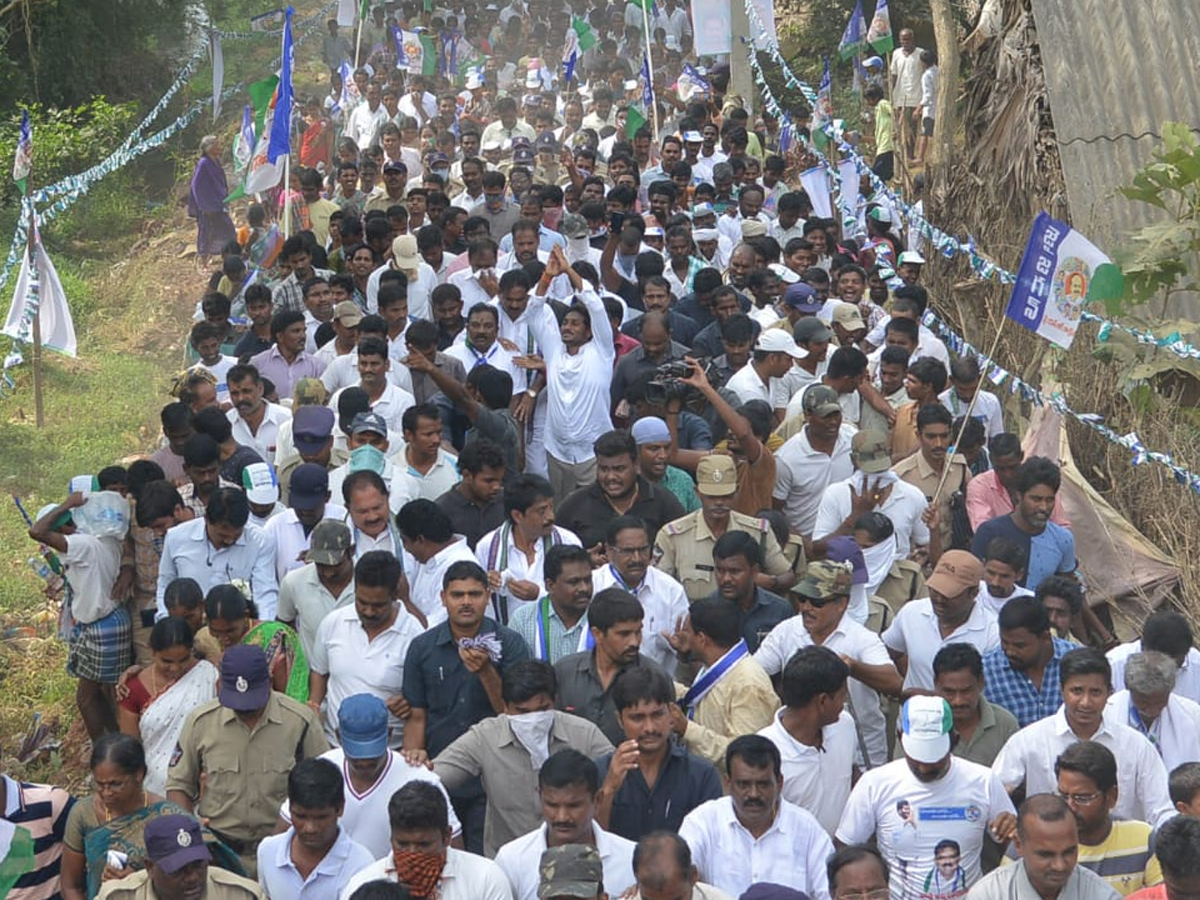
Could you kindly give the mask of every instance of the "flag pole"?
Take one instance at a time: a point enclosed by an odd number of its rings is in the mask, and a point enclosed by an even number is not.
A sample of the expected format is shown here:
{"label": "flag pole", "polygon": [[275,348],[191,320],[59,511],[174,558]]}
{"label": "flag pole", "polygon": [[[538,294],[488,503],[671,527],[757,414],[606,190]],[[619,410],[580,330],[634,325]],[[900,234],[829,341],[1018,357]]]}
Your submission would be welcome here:
{"label": "flag pole", "polygon": [[659,120],[657,108],[657,96],[653,86],[653,73],[654,67],[651,49],[651,41],[649,12],[648,5],[652,0],[640,0],[643,14],[644,26],[644,36],[647,65],[647,75],[652,99],[651,120],[654,133],[654,139],[653,143],[657,143],[659,136]]}
{"label": "flag pole", "polygon": [[[356,72],[359,67],[360,53],[363,24],[365,17],[360,9],[355,45],[355,58],[354,66]],[[350,74],[353,78],[353,73]]]}
{"label": "flag pole", "polygon": [[[40,430],[44,427],[43,374],[42,357],[42,342],[40,330],[40,293],[39,302],[32,319],[33,341],[33,364],[35,415],[36,428]],[[38,260],[35,236],[36,223],[34,203],[26,194],[29,214],[29,229],[27,251],[30,258],[30,271],[31,277],[38,283],[40,292],[40,279],[37,264]]]}
{"label": "flag pole", "polygon": [[283,200],[284,238],[286,241],[290,236],[291,214],[291,202],[289,198],[290,188],[290,146],[289,153],[284,156],[283,192],[282,193]]}

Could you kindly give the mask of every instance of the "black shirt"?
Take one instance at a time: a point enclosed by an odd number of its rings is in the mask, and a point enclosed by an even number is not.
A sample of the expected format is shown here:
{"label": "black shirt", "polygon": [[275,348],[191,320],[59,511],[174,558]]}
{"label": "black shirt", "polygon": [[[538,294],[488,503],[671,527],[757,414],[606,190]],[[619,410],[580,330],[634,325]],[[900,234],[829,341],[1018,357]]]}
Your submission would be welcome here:
{"label": "black shirt", "polygon": [[[582,717],[594,723],[616,747],[624,741],[625,736],[617,717],[615,704],[610,694],[612,682],[606,690],[601,684],[595,662],[595,649],[569,655],[559,660],[554,666],[558,681],[557,708]],[[650,667],[661,671],[661,667],[647,657],[639,655],[637,661],[630,665]],[[407,689],[407,665],[406,661],[406,685]]]}
{"label": "black shirt", "polygon": [[[671,338],[675,342],[687,348],[691,347],[693,340],[700,329],[696,322],[686,315],[674,309],[669,309],[666,316]],[[639,317],[621,327],[623,333],[640,341],[643,317]]]}
{"label": "black shirt", "polygon": [[[609,522],[618,516],[598,484],[594,483],[587,487],[578,489],[567,496],[558,507],[556,513],[556,524],[568,529],[577,535],[586,549],[604,541]],[[638,497],[626,514],[645,520],[652,539],[663,525],[685,514],[681,504],[670,491],[652,484],[639,475],[637,481]]]}
{"label": "black shirt", "polygon": [[[756,652],[761,642],[770,631],[781,622],[795,615],[794,609],[787,601],[777,595],[756,586],[754,606],[747,612],[739,606],[739,625],[742,635],[751,653]],[[721,597],[719,591],[710,596]]]}
{"label": "black shirt", "polygon": [[232,355],[242,361],[271,348],[272,344],[269,340],[262,338],[251,329],[242,336],[235,346]]}
{"label": "black shirt", "polygon": [[435,502],[449,517],[455,533],[463,535],[473,551],[480,538],[501,525],[506,517],[502,496],[498,495],[493,501],[482,507],[478,506],[466,498],[456,485],[444,493]]}
{"label": "black shirt", "polygon": [[[677,832],[685,816],[700,804],[723,795],[721,779],[713,765],[706,760],[690,754],[672,738],[666,759],[652,788],[648,786],[642,773],[636,768],[628,772],[622,785],[613,798],[608,830],[635,843],[650,832],[662,829]],[[606,777],[613,753],[596,758],[601,784]]]}

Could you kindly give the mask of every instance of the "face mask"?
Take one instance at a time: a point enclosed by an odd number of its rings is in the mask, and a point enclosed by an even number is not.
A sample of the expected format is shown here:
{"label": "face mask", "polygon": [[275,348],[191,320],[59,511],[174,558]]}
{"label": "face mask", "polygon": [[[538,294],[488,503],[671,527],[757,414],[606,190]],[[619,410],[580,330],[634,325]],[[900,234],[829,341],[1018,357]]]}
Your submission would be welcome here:
{"label": "face mask", "polygon": [[397,875],[397,879],[414,897],[425,898],[433,896],[446,862],[446,854],[430,854],[407,851],[393,851],[393,861]]}
{"label": "face mask", "polygon": [[549,738],[554,720],[554,710],[550,709],[511,716],[507,717],[514,736],[529,753],[533,770],[538,771],[549,757]]}
{"label": "face mask", "polygon": [[588,237],[582,238],[569,238],[567,241],[567,255],[573,262],[586,257],[590,248],[590,243]]}
{"label": "face mask", "polygon": [[386,459],[383,453],[375,447],[370,445],[365,445],[353,450],[350,454],[348,472],[353,472],[363,470],[370,470],[382,476],[385,469]]}

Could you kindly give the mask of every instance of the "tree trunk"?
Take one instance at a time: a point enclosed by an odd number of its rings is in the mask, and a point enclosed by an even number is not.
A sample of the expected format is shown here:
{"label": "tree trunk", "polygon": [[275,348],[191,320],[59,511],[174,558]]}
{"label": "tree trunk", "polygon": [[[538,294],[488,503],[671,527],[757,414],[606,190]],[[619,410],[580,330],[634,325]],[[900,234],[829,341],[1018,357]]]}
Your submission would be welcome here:
{"label": "tree trunk", "polygon": [[957,127],[956,110],[960,64],[958,36],[949,0],[930,0],[939,65],[939,79],[934,132],[927,150],[926,183],[926,217],[934,221],[939,219],[949,192],[948,178],[953,149],[954,135]]}

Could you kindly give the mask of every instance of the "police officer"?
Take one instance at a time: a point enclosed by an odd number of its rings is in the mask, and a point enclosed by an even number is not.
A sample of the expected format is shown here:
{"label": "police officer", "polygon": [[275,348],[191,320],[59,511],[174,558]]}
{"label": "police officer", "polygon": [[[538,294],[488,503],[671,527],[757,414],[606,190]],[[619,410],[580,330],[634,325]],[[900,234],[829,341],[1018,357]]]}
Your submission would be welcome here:
{"label": "police officer", "polygon": [[167,815],[152,820],[145,826],[144,833],[146,868],[124,878],[105,882],[98,895],[98,900],[166,900],[170,898],[189,897],[199,900],[262,900],[263,895],[257,883],[210,865],[212,857],[204,842],[199,823],[189,815]]}
{"label": "police officer", "polygon": [[690,602],[711,595],[716,588],[713,558],[713,549],[718,538],[730,530],[746,532],[759,541],[763,563],[757,584],[767,590],[779,593],[787,589],[793,578],[792,570],[767,520],[744,515],[733,511],[737,489],[737,473],[733,457],[721,454],[712,454],[701,459],[696,469],[696,492],[702,508],[669,523],[659,530],[655,543],[655,566],[682,583]]}
{"label": "police officer", "polygon": [[319,719],[311,708],[271,689],[270,673],[262,647],[239,644],[228,649],[222,658],[219,697],[200,705],[188,715],[168,770],[167,797],[185,809],[207,819],[210,829],[239,856],[248,873],[256,873],[256,844],[275,830],[277,811],[287,796],[287,775],[298,760],[319,755],[328,748]]}

